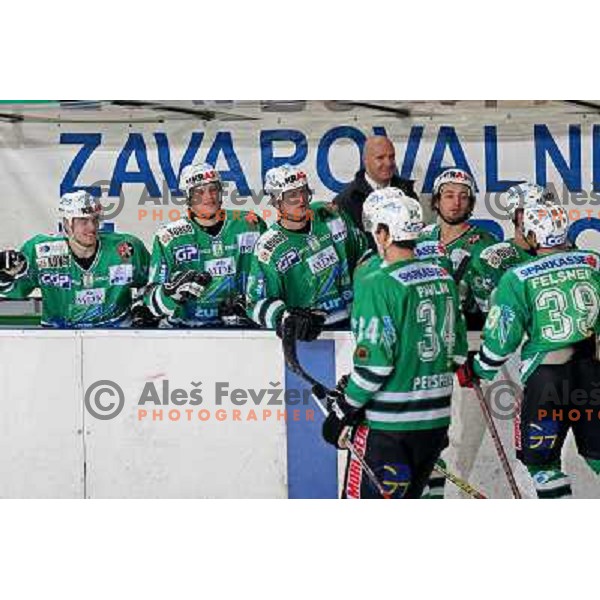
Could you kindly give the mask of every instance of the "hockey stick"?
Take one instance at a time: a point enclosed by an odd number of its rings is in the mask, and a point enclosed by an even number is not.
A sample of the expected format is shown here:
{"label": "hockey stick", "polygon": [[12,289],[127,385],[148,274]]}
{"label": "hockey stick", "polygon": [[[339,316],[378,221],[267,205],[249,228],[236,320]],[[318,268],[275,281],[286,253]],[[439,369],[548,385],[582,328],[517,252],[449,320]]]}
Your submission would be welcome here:
{"label": "hockey stick", "polygon": [[514,474],[510,466],[506,452],[502,443],[496,427],[490,409],[480,386],[475,380],[471,383],[479,401],[485,419],[497,453],[499,457],[502,467],[508,481],[512,494],[515,499],[521,499],[522,497],[514,476]]}
{"label": "hockey stick", "polygon": [[439,459],[434,466],[434,470],[436,471],[461,490],[473,498],[478,499],[488,499],[488,497],[480,491],[467,482],[461,479],[445,468],[442,462]]}
{"label": "hockey stick", "polygon": [[[292,371],[311,385],[312,387],[311,391],[316,403],[324,416],[328,416],[328,411],[322,402],[330,391],[322,384],[305,371],[297,358],[296,343],[295,337],[284,330],[284,334],[282,337],[282,344],[285,362]],[[384,499],[391,499],[391,495],[387,492],[371,468],[349,439],[344,439],[343,443],[354,459],[358,461],[368,478]]]}
{"label": "hockey stick", "polygon": [[[304,370],[298,359],[296,348],[296,339],[290,336],[283,336],[282,343],[285,362],[294,373],[303,379],[312,386],[312,394],[322,413],[326,416],[328,413],[322,401],[330,390]],[[465,493],[476,499],[486,499],[488,497],[465,481],[448,471],[439,459],[434,465],[434,469]],[[356,450],[349,440],[346,440],[346,446],[356,460],[360,463],[368,477],[384,498],[390,498],[390,495],[385,491],[372,470],[361,455],[356,452]]]}

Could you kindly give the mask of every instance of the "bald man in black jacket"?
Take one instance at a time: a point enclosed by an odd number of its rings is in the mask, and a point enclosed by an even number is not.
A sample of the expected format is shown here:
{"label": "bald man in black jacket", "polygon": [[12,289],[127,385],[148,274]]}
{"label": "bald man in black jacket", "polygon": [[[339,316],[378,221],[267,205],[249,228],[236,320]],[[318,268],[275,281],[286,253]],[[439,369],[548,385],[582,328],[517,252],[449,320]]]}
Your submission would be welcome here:
{"label": "bald man in black jacket", "polygon": [[[340,211],[348,214],[360,229],[364,231],[362,221],[363,203],[372,191],[385,187],[396,187],[409,196],[419,200],[414,190],[414,181],[401,178],[396,174],[395,149],[391,141],[386,136],[373,136],[366,139],[362,158],[364,168],[357,172],[354,179],[335,197],[333,201]],[[373,237],[367,235],[371,247],[375,249]]]}

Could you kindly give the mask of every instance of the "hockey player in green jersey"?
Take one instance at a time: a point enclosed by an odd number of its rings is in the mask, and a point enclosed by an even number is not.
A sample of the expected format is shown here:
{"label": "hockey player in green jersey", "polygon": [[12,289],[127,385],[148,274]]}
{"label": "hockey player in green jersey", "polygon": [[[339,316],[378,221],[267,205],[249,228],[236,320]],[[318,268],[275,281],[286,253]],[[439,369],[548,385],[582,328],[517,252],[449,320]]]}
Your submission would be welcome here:
{"label": "hockey player in green jersey", "polygon": [[[434,262],[417,259],[414,254],[415,241],[423,225],[421,208],[418,202],[394,190],[398,197],[389,200],[370,213],[366,213],[365,229],[374,237],[382,263],[381,268],[372,270],[355,287],[356,296],[352,311],[352,327],[356,342],[352,373],[345,388],[330,398],[331,411],[323,424],[323,435],[326,441],[342,449],[347,427],[353,428],[352,441],[393,498],[418,498],[436,461],[447,441],[454,370],[465,360],[467,347],[464,319],[460,310],[457,287],[448,271]],[[379,498],[379,494],[365,476],[359,462],[349,456],[346,471],[343,496],[349,498]]]}
{"label": "hockey player in green jersey", "polygon": [[63,235],[37,235],[26,242],[19,251],[7,250],[0,252],[0,298],[24,299],[36,288],[41,289],[43,310],[41,324],[46,327],[69,328],[102,327],[119,327],[131,325],[132,313],[133,291],[142,289],[147,284],[149,255],[143,243],[135,236],[123,233],[99,232],[101,206],[98,200],[83,191],[64,194],[59,203],[59,213],[64,231]]}
{"label": "hockey player in green jersey", "polygon": [[278,212],[278,219],[258,241],[254,253],[248,287],[248,314],[260,327],[273,328],[281,335],[283,319],[292,319],[297,339],[308,341],[316,339],[325,325],[343,327],[348,323],[353,294],[352,289],[352,274],[360,258],[367,249],[366,237],[354,226],[349,218],[338,212],[334,206],[323,203],[310,203],[311,194],[305,172],[288,164],[268,170],[265,180],[265,188]]}
{"label": "hockey player in green jersey", "polygon": [[244,298],[252,253],[260,234],[266,230],[266,224],[254,213],[222,209],[222,185],[219,173],[211,164],[195,163],[182,169],[179,186],[186,195],[188,206],[188,216],[175,222],[164,225],[156,232],[153,242],[149,285],[145,300],[152,313],[159,317],[167,317],[167,323],[174,327],[228,326],[247,326],[252,324],[245,315]]}
{"label": "hockey player in green jersey", "polygon": [[481,311],[486,314],[489,310],[491,295],[505,271],[532,258],[532,250],[522,232],[522,219],[524,207],[543,207],[555,204],[555,199],[553,193],[536,184],[528,183],[522,183],[507,189],[505,207],[514,227],[514,238],[489,246],[472,258],[470,266],[471,274],[470,279],[473,295]]}
{"label": "hockey player in green jersey", "polygon": [[456,168],[447,168],[434,181],[431,204],[432,209],[438,216],[439,222],[424,229],[419,239],[416,250],[417,255],[423,258],[446,257],[450,259],[455,280],[459,286],[463,306],[468,323],[473,323],[472,328],[477,329],[478,313],[472,293],[472,283],[473,273],[470,267],[471,260],[489,246],[499,241],[485,230],[468,222],[474,209],[476,200],[475,182],[469,172]]}
{"label": "hockey player in green jersey", "polygon": [[[525,339],[521,352],[521,375],[525,387],[523,400],[515,419],[515,436],[518,457],[530,471],[539,498],[570,497],[570,482],[561,467],[561,451],[568,430],[572,428],[578,450],[596,474],[600,474],[600,416],[596,408],[597,384],[600,379],[600,365],[596,357],[595,336],[600,328],[600,256],[593,252],[570,249],[567,245],[568,216],[561,206],[524,208],[523,219],[523,234],[528,244],[536,250],[537,257],[508,271],[500,280],[485,326],[483,343],[473,365],[476,376],[491,380]],[[462,374],[471,375],[466,365]]]}
{"label": "hockey player in green jersey", "polygon": [[[416,255],[424,259],[436,259],[442,267],[448,265],[458,285],[462,309],[465,315],[469,330],[480,331],[483,325],[484,317],[476,302],[473,287],[476,275],[472,266],[480,253],[497,242],[493,236],[483,229],[468,222],[476,205],[476,188],[474,178],[466,171],[454,167],[446,169],[435,179],[432,190],[431,207],[439,222],[425,228],[417,241]],[[451,455],[456,473],[465,480],[469,478],[484,431],[480,409],[475,399],[468,397],[472,392],[457,388],[453,404],[453,423],[450,435]],[[444,479],[434,473],[427,489],[427,497],[438,498],[443,496]],[[479,427],[468,426],[474,422],[479,422]]]}

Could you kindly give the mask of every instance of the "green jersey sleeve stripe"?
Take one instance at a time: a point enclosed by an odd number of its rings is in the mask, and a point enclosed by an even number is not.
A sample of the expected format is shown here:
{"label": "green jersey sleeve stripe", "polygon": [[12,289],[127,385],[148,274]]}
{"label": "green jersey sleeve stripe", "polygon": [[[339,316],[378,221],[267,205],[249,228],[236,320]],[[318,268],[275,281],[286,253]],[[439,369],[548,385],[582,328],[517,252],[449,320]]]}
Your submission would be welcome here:
{"label": "green jersey sleeve stripe", "polygon": [[285,308],[285,304],[282,300],[273,301],[266,312],[265,319],[266,327],[273,329],[277,326],[276,325],[278,318],[281,313]]}
{"label": "green jersey sleeve stripe", "polygon": [[384,382],[379,382],[375,383],[368,380],[364,378],[355,370],[352,374],[349,382],[360,388],[369,392],[374,392],[380,389],[383,383]]}
{"label": "green jersey sleeve stripe", "polygon": [[355,372],[360,375],[361,378],[374,384],[378,384],[380,387],[388,378],[388,374],[383,375],[374,373],[369,367],[362,366],[355,366]]}
{"label": "green jersey sleeve stripe", "polygon": [[392,366],[377,366],[365,365],[361,365],[360,367],[368,370],[375,374],[379,375],[383,375],[387,376],[393,371],[394,367]]}
{"label": "green jersey sleeve stripe", "polygon": [[480,362],[486,363],[491,367],[499,368],[506,362],[508,358],[507,356],[503,357],[492,352],[484,345],[483,345],[480,350],[479,356]]}
{"label": "green jersey sleeve stripe", "polygon": [[157,307],[162,315],[168,316],[172,316],[175,312],[175,308],[169,308],[167,299],[164,296],[163,291],[161,286],[157,286],[154,291],[154,295],[153,297]]}

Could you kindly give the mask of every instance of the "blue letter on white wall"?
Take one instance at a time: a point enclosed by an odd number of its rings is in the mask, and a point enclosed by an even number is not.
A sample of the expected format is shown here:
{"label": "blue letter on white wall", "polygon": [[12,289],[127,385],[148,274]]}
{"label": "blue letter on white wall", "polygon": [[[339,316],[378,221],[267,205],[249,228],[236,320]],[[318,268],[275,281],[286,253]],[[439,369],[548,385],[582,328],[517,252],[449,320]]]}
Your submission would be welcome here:
{"label": "blue letter on white wall", "polygon": [[549,156],[567,186],[568,190],[573,192],[582,190],[581,155],[581,128],[577,125],[569,125],[569,143],[570,165],[562,154],[546,125],[539,124],[534,126],[534,134],[536,165],[536,182],[544,187],[547,183],[547,155]]}

